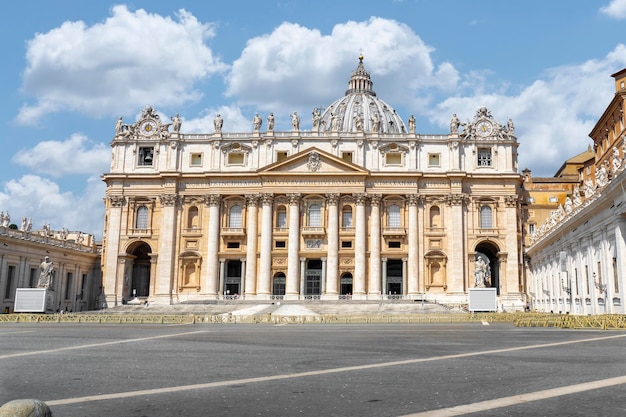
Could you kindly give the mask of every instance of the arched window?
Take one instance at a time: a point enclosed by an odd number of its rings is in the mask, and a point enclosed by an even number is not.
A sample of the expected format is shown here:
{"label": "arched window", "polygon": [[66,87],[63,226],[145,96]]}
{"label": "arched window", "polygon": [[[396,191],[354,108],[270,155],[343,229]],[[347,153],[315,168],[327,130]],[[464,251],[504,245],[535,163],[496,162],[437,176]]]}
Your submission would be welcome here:
{"label": "arched window", "polygon": [[486,205],[480,207],[480,220],[481,228],[488,229],[489,229],[493,228],[493,224],[492,211],[491,207],[490,207]]}
{"label": "arched window", "polygon": [[435,228],[441,227],[441,217],[440,208],[437,206],[432,206],[430,210],[430,227]]}
{"label": "arched window", "polygon": [[191,206],[188,211],[187,228],[190,229],[197,229],[198,227],[198,208],[195,206]]}
{"label": "arched window", "polygon": [[276,227],[279,228],[287,228],[287,214],[285,206],[281,206],[277,208],[276,221]]}
{"label": "arched window", "polygon": [[399,206],[394,204],[388,207],[388,227],[391,228],[398,228],[401,226],[400,215],[400,208]]}
{"label": "arched window", "polygon": [[136,215],[136,229],[148,229],[148,216],[149,212],[148,208],[144,205],[143,205],[139,207],[138,207]]}
{"label": "arched window", "polygon": [[308,226],[313,227],[321,227],[321,206],[316,203],[314,204],[309,205],[308,210],[308,218],[309,222]]}
{"label": "arched window", "polygon": [[353,226],[352,207],[349,205],[345,205],[342,210],[342,227],[345,228],[352,228]]}
{"label": "arched window", "polygon": [[242,207],[238,205],[235,205],[230,208],[229,215],[229,227],[232,228],[242,228]]}

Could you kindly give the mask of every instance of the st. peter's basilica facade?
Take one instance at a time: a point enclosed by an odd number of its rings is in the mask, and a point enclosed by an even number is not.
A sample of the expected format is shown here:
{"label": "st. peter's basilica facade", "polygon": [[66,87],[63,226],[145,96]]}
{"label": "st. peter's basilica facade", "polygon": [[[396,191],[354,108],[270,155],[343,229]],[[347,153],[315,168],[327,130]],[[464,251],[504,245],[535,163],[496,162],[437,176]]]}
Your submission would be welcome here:
{"label": "st. peter's basilica facade", "polygon": [[251,300],[379,300],[384,299],[427,300],[451,304],[466,304],[470,287],[496,287],[500,307],[519,309],[524,305],[524,282],[521,265],[520,177],[517,164],[517,142],[512,121],[498,123],[486,107],[478,108],[472,120],[462,124],[453,114],[448,134],[419,134],[412,116],[405,123],[390,105],[377,97],[361,56],[344,95],[323,110],[313,110],[310,130],[300,130],[300,115],[292,114],[290,131],[274,131],[274,114],[253,117],[250,132],[230,132],[218,114],[213,132],[202,134],[180,134],[181,119],[177,114],[166,124],[149,105],[135,124],[126,125],[120,117],[112,143],[111,170],[102,176],[106,184],[106,214],[102,257],[104,293],[108,307],[135,299],[164,304],[200,302],[228,298]]}

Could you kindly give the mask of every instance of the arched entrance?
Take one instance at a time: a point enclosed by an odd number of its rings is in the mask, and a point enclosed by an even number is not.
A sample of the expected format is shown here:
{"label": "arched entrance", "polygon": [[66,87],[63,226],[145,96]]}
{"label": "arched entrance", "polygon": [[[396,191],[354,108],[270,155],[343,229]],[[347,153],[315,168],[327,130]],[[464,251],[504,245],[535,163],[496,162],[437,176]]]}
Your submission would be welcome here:
{"label": "arched entrance", "polygon": [[150,246],[144,242],[138,242],[138,243],[130,247],[127,253],[128,253],[134,257],[132,268],[132,274],[130,292],[130,297],[148,297],[150,290],[150,279],[151,262],[149,254],[152,252]]}
{"label": "arched entrance", "polygon": [[275,275],[273,279],[272,292],[272,299],[283,299],[285,295],[286,281],[286,275],[282,272],[280,272]]}
{"label": "arched entrance", "polygon": [[475,266],[473,278],[474,281],[472,286],[476,286],[476,269],[480,263],[479,259],[483,261],[486,265],[485,269],[485,287],[496,288],[497,294],[500,295],[499,265],[498,258],[499,249],[496,245],[490,242],[483,242],[478,244],[476,248]]}
{"label": "arched entrance", "polygon": [[343,296],[348,296],[352,294],[353,292],[353,278],[352,274],[347,272],[342,275],[340,279],[340,295]]}

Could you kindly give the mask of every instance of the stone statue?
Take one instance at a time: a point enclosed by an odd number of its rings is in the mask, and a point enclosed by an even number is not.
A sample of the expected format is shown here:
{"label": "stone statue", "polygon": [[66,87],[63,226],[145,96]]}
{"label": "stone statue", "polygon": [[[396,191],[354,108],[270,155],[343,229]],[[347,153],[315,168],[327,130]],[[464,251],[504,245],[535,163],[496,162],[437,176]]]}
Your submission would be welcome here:
{"label": "stone statue", "polygon": [[253,120],[253,126],[254,132],[259,132],[262,124],[262,120],[258,113],[256,113]]}
{"label": "stone statue", "polygon": [[171,118],[171,119],[173,123],[173,132],[178,133],[180,132],[180,127],[181,129],[182,122],[179,116],[179,114],[176,114],[175,116]]}
{"label": "stone statue", "polygon": [[453,134],[458,134],[459,127],[461,123],[456,114],[453,114],[453,116],[450,122],[450,133]]}
{"label": "stone statue", "polygon": [[380,118],[378,112],[374,112],[372,120],[372,133],[378,133],[380,130],[380,123],[381,125]]}
{"label": "stone statue", "polygon": [[608,174],[606,168],[604,164],[602,164],[596,173],[596,182],[599,187],[604,187],[608,182]]}
{"label": "stone statue", "polygon": [[8,228],[9,227],[11,218],[9,212],[7,211],[2,220],[2,226],[6,228]]}
{"label": "stone statue", "polygon": [[215,133],[221,133],[223,125],[223,120],[220,115],[221,114],[217,114],[214,120],[214,123]]}
{"label": "stone statue", "polygon": [[300,127],[300,118],[297,113],[298,112],[294,112],[291,116],[293,130],[298,131],[299,131]]}
{"label": "stone statue", "polygon": [[274,127],[274,117],[273,112],[271,112],[268,117],[267,120],[267,131],[273,131]]}
{"label": "stone statue", "polygon": [[116,135],[120,135],[122,133],[123,129],[123,120],[121,116],[120,116],[117,121],[115,127],[115,129]]}
{"label": "stone statue", "polygon": [[567,197],[566,197],[564,209],[567,214],[571,213],[573,209],[573,204],[572,200],[569,196]]}
{"label": "stone statue", "polygon": [[507,124],[507,129],[508,135],[513,136],[514,136],[515,132],[515,128],[512,119],[509,118]]}
{"label": "stone statue", "polygon": [[490,266],[485,262],[481,256],[477,256],[476,259],[474,272],[475,282],[475,288],[482,288],[486,287],[490,285]]}
{"label": "stone statue", "polygon": [[69,232],[67,228],[63,227],[61,231],[61,238],[62,240],[66,240],[68,236]]}
{"label": "stone statue", "polygon": [[40,266],[40,274],[38,283],[37,288],[49,288],[53,286],[53,282],[55,270],[54,269],[53,264],[50,260],[49,256],[46,256]]}
{"label": "stone statue", "polygon": [[331,131],[334,132],[338,132],[339,128],[339,118],[337,114],[331,114]]}
{"label": "stone statue", "polygon": [[354,126],[356,131],[358,132],[362,132],[363,130],[363,118],[361,114],[357,113],[354,117]]}
{"label": "stone statue", "polygon": [[584,181],[585,188],[584,189],[584,194],[586,199],[591,197],[595,192],[595,188],[596,188],[590,178]]}
{"label": "stone statue", "polygon": [[321,116],[320,112],[318,108],[313,109],[312,118],[312,131],[315,132],[319,132],[319,131]]}
{"label": "stone statue", "polygon": [[415,115],[411,115],[408,121],[409,128],[409,132],[411,133],[415,133],[416,125],[416,120],[414,116]]}
{"label": "stone statue", "polygon": [[21,229],[19,229],[23,232],[25,232],[27,227],[27,219],[28,218],[24,217],[22,219]]}
{"label": "stone statue", "polygon": [[30,218],[29,217],[26,229],[27,232],[30,232],[32,229],[32,219]]}
{"label": "stone statue", "polygon": [[613,157],[612,161],[613,173],[616,173],[620,168],[622,164],[622,159],[620,156],[619,151],[617,147],[613,147]]}
{"label": "stone statue", "polygon": [[579,206],[583,203],[582,202],[580,194],[580,188],[577,184],[574,188],[573,195],[573,201],[574,207],[578,207]]}

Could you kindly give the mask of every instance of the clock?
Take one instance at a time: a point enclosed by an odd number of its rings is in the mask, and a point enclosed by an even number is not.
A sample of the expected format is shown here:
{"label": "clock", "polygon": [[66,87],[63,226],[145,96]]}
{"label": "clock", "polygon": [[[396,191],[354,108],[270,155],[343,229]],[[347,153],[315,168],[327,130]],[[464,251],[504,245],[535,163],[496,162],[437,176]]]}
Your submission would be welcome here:
{"label": "clock", "polygon": [[484,120],[479,122],[476,126],[476,131],[478,135],[484,137],[488,136],[492,133],[493,129],[493,125],[488,121]]}
{"label": "clock", "polygon": [[140,124],[140,132],[142,135],[149,136],[153,135],[156,131],[156,124],[154,121],[150,120],[146,120]]}

